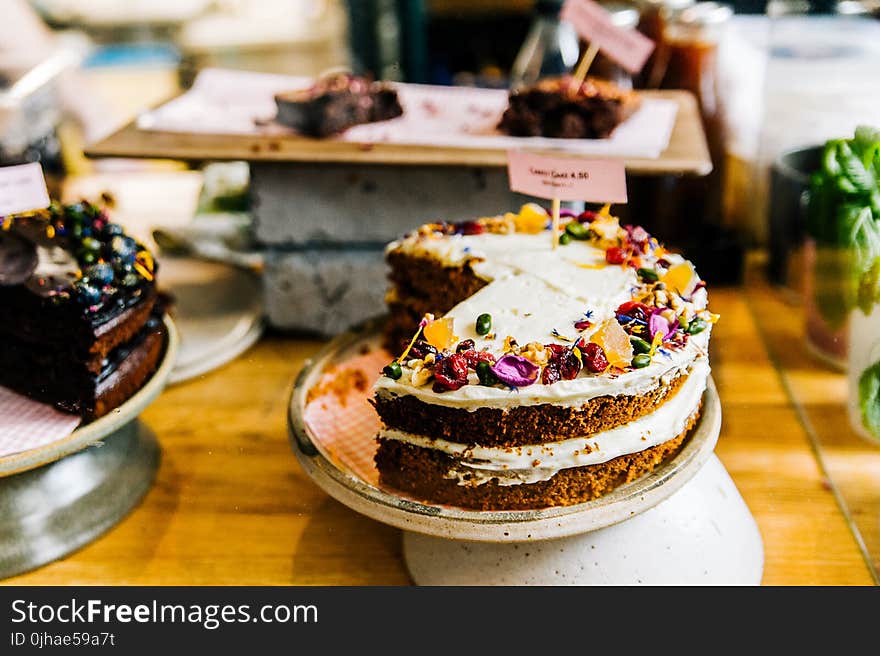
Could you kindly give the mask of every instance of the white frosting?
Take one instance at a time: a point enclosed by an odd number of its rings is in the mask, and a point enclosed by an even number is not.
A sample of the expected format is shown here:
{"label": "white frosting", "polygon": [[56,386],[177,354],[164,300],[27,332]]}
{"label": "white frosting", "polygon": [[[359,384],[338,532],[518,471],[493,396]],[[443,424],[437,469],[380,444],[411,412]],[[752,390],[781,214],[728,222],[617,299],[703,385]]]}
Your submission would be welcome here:
{"label": "white frosting", "polygon": [[[589,310],[594,326],[611,316],[620,304],[631,299],[638,280],[632,268],[605,264],[605,251],[588,242],[576,240],[553,251],[549,231],[534,234],[522,233],[441,236],[411,236],[390,244],[387,249],[434,258],[447,266],[458,266],[469,261],[475,274],[491,282],[444,315],[453,317],[453,331],[459,339],[474,339],[477,349],[500,352],[505,338],[510,334],[521,346],[533,341],[543,343],[567,343],[553,336],[553,330],[567,337],[576,337],[575,323]],[[579,406],[596,396],[645,393],[688,369],[695,359],[707,355],[711,330],[689,337],[686,347],[678,350],[660,348],[649,366],[616,375],[596,375],[583,371],[574,380],[562,380],[548,386],[538,383],[514,390],[479,385],[475,373],[470,373],[470,383],[457,390],[434,393],[430,383],[420,386],[412,385],[407,369],[399,381],[381,375],[374,388],[379,397],[412,395],[423,402],[473,410],[482,407],[503,407],[550,403],[555,405]],[[476,316],[488,312],[494,320],[489,338],[478,336],[474,328]],[[707,305],[706,289],[701,289],[690,299],[698,311]],[[666,254],[664,258],[673,263],[685,261],[680,255]]]}
{"label": "white frosting", "polygon": [[701,358],[694,363],[686,381],[673,397],[660,405],[657,410],[622,426],[591,435],[549,443],[507,448],[471,446],[385,428],[380,431],[380,438],[400,441],[417,446],[437,450],[460,459],[460,465],[448,473],[446,477],[456,479],[460,485],[479,485],[494,479],[501,485],[529,484],[549,479],[562,469],[599,464],[620,456],[639,452],[672,439],[683,432],[698,409],[710,370],[707,359]]}

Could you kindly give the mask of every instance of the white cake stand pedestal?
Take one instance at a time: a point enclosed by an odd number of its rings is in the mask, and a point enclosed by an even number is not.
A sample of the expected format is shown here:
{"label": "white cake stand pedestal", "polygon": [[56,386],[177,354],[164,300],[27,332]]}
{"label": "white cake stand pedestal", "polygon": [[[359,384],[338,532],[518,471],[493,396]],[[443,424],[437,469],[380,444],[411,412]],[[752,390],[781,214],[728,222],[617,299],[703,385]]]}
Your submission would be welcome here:
{"label": "white cake stand pedestal", "polygon": [[690,481],[667,499],[628,520],[600,529],[564,538],[508,543],[489,543],[456,541],[408,531],[403,534],[404,557],[413,580],[420,585],[755,585],[761,582],[764,561],[762,541],[753,517],[721,462],[713,455]]}
{"label": "white cake stand pedestal", "polygon": [[[381,323],[374,321],[334,339],[303,368],[294,387],[289,408],[289,426],[292,449],[306,473],[331,496],[360,513],[403,530],[404,558],[416,584],[435,585],[680,584],[759,585],[763,571],[763,545],[757,525],[728,473],[713,452],[721,429],[721,406],[714,383],[710,377],[700,418],[679,453],[654,471],[595,500],[573,506],[537,510],[484,512],[422,503],[374,485],[345,466],[304,418],[310,393],[327,372],[341,369],[347,361],[376,347]],[[349,436],[349,442],[374,440],[375,430],[360,436]]]}

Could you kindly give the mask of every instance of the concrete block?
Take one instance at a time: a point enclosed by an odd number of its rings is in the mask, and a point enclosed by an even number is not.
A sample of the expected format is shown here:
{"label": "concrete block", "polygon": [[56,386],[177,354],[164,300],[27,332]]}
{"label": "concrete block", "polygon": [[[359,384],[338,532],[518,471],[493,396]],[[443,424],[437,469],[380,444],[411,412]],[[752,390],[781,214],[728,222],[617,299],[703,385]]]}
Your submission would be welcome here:
{"label": "concrete block", "polygon": [[263,289],[266,313],[270,324],[280,330],[313,333],[324,336],[335,335],[361,321],[384,312],[384,296],[387,288],[386,271],[382,247],[367,248],[325,249],[315,248],[292,252],[273,250],[267,250],[263,278]]}
{"label": "concrete block", "polygon": [[515,209],[530,199],[509,191],[507,169],[469,167],[324,164],[278,163],[253,163],[251,169],[251,189],[254,205],[255,234],[259,241],[268,245],[302,245],[347,242],[378,244],[390,241],[426,222],[437,220],[459,221]]}

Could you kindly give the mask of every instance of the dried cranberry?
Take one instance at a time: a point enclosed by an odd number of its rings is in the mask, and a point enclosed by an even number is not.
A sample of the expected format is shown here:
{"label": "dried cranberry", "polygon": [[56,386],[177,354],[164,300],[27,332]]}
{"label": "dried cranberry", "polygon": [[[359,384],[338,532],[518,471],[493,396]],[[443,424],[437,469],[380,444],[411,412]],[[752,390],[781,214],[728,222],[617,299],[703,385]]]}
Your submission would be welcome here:
{"label": "dried cranberry", "polygon": [[456,353],[460,353],[471,350],[475,348],[475,341],[471,339],[467,339],[462,341],[457,345],[456,349]]}
{"label": "dried cranberry", "polygon": [[598,344],[591,342],[584,347],[583,354],[584,366],[590,371],[594,373],[600,373],[605,371],[609,365],[604,349]]}
{"label": "dried cranberry", "polygon": [[454,354],[440,360],[435,366],[434,375],[433,391],[438,393],[452,390],[456,390],[468,383],[468,366],[466,357],[462,354]]}
{"label": "dried cranberry", "polygon": [[563,379],[570,380],[576,377],[581,368],[581,363],[571,350],[566,350],[566,353],[560,358],[559,362],[560,374]]}
{"label": "dried cranberry", "polygon": [[547,366],[556,370],[556,374],[552,373],[546,375],[551,377],[557,374],[561,379],[570,380],[577,376],[581,368],[581,364],[571,349],[558,344],[548,344],[547,346],[551,349],[552,353]]}
{"label": "dried cranberry", "polygon": [[566,347],[562,345],[554,343],[544,345],[552,351],[551,360],[556,357],[562,355],[566,349]]}
{"label": "dried cranberry", "polygon": [[582,320],[574,323],[575,330],[584,330],[591,327],[594,324],[588,320]]}
{"label": "dried cranberry", "polygon": [[491,365],[494,365],[496,361],[495,357],[490,352],[484,351],[468,350],[463,353],[469,367],[473,369],[476,369],[478,362],[485,362]]}
{"label": "dried cranberry", "polygon": [[622,264],[625,260],[625,254],[622,248],[616,247],[611,247],[605,251],[606,262],[610,264]]}
{"label": "dried cranberry", "polygon": [[436,354],[438,350],[424,339],[418,339],[413,345],[408,355],[409,357],[417,359],[424,359],[429,354]]}
{"label": "dried cranberry", "polygon": [[456,224],[456,232],[459,232],[464,235],[474,235],[483,234],[485,231],[485,226],[479,222],[470,220],[472,221],[464,221]]}
{"label": "dried cranberry", "polygon": [[587,210],[578,215],[577,220],[581,223],[592,223],[598,216],[597,212],[589,210]]}
{"label": "dried cranberry", "polygon": [[549,362],[543,369],[541,377],[542,383],[546,385],[550,385],[560,380],[561,376],[557,362]]}
{"label": "dried cranberry", "polygon": [[651,310],[645,304],[634,301],[629,301],[622,304],[617,308],[616,313],[618,315],[625,315],[637,319],[646,320],[650,314]]}

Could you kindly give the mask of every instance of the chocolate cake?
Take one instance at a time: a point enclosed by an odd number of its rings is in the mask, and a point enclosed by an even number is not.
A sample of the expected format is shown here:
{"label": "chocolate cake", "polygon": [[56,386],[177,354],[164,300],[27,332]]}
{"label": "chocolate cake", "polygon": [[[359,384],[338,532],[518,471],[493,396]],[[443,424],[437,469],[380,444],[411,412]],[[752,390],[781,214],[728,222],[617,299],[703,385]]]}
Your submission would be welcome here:
{"label": "chocolate cake", "polygon": [[396,90],[386,83],[374,82],[348,74],[338,74],[320,79],[310,88],[275,95],[278,122],[293,128],[302,134],[315,137],[326,137],[334,135],[356,125],[387,120],[401,116],[403,112]]}
{"label": "chocolate cake", "polygon": [[578,138],[597,139],[609,137],[616,127],[632,115],[640,107],[641,99],[636,92],[622,89],[610,81],[588,77],[579,85],[573,84],[570,76],[544,78],[534,85],[510,92],[508,107],[505,111],[498,126],[500,130],[512,136],[539,136],[555,138]]}
{"label": "chocolate cake", "polygon": [[135,393],[155,370],[165,346],[165,332],[156,290],[156,267],[149,251],[108,218],[104,211],[86,202],[63,206],[53,204],[49,209],[23,215],[0,218],[0,385],[91,420],[108,413]]}
{"label": "chocolate cake", "polygon": [[558,248],[553,249],[548,212],[530,203],[517,212],[460,223],[428,223],[387,248],[391,284],[386,344],[395,356],[375,384],[373,402],[382,421],[375,460],[382,484],[427,502],[484,510],[526,509],[575,504],[594,499],[649,472],[678,452],[698,418],[709,375],[708,346],[712,325],[718,318],[709,311],[706,287],[686,258],[667,250],[641,227],[621,226],[607,208],[567,217]]}

